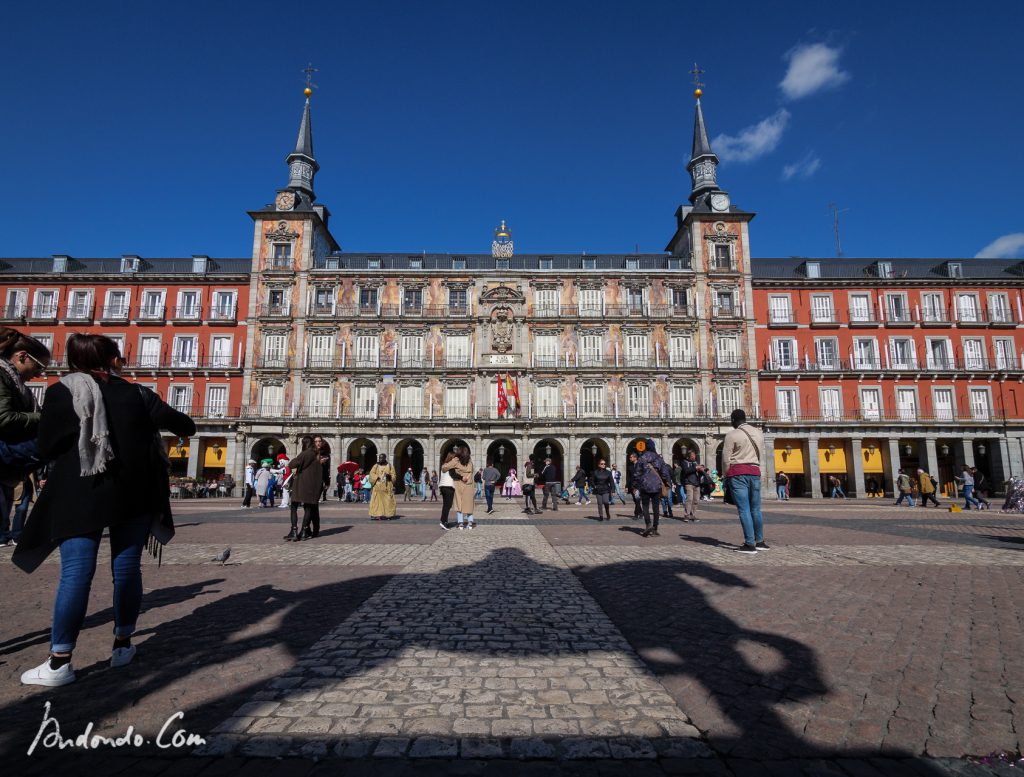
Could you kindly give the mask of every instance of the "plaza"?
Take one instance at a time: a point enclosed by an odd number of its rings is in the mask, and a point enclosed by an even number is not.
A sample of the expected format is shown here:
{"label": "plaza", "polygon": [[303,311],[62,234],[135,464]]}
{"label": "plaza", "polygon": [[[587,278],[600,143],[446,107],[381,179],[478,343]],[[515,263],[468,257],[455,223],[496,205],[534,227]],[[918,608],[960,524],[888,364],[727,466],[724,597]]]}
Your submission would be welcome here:
{"label": "plaza", "polygon": [[[0,567],[4,586],[18,595],[5,620],[0,749],[18,774],[43,773],[58,755],[42,749],[27,757],[47,700],[66,738],[94,723],[94,733],[118,737],[129,725],[152,743],[171,714],[184,713],[166,732],[182,729],[206,740],[200,747],[99,749],[72,756],[94,775],[145,768],[145,774],[316,773],[489,773],[929,774],[989,773],[962,758],[1019,749],[1020,707],[1013,690],[1024,686],[1019,590],[1024,569],[1024,520],[1018,516],[890,507],[888,503],[764,503],[771,550],[747,558],[733,552],[740,531],[732,507],[703,503],[697,525],[665,520],[660,538],[641,539],[630,505],[613,507],[611,524],[597,524],[595,508],[568,506],[527,519],[518,501],[500,500],[476,530],[441,532],[435,503],[400,503],[400,518],[371,525],[361,505],[326,502],[321,538],[299,544],[282,542],[286,510],[241,510],[234,498],[177,502],[178,535],[160,565],[144,563],[145,602],[137,636],[139,656],[114,679],[108,666],[109,577],[97,575],[93,606],[75,656],[78,683],[52,691],[19,686],[17,677],[45,648],[58,565],[51,559],[28,587],[13,566]],[[227,566],[210,561],[228,545],[233,549]]]}

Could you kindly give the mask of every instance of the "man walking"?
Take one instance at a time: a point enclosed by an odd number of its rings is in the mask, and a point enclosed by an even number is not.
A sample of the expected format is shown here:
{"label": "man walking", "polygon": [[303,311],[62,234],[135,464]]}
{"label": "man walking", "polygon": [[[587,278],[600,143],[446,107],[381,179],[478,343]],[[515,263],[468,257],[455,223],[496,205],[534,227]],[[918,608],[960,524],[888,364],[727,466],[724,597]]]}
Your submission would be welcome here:
{"label": "man walking", "polygon": [[893,506],[900,506],[905,497],[910,507],[915,506],[913,497],[910,477],[900,468],[897,475],[896,485],[899,495],[897,500]]}
{"label": "man walking", "polygon": [[611,469],[615,491],[617,497],[623,505],[626,504],[625,493],[622,483],[622,473],[617,469],[617,465],[613,464]]}
{"label": "man walking", "polygon": [[763,519],[761,512],[761,472],[760,465],[764,442],[762,431],[747,423],[745,411],[738,408],[731,413],[731,423],[734,428],[726,435],[723,446],[722,459],[731,494],[736,505],[744,536],[744,543],[737,551],[752,554],[770,549],[764,539]]}
{"label": "man walking", "polygon": [[975,481],[974,495],[984,506],[985,509],[991,509],[991,505],[987,498],[989,490],[989,485],[987,476],[974,466],[971,471]]}
{"label": "man walking", "polygon": [[964,464],[962,467],[962,474],[954,478],[961,482],[963,487],[963,494],[965,501],[965,510],[970,510],[972,503],[976,509],[979,510],[983,509],[980,502],[973,495],[975,484],[974,478],[968,465]]}
{"label": "man walking", "polygon": [[699,522],[695,515],[700,499],[700,484],[703,467],[698,463],[696,452],[691,450],[680,466],[680,478],[681,486],[685,491],[683,522]]}
{"label": "man walking", "polygon": [[586,490],[589,484],[589,478],[582,466],[578,466],[576,472],[571,481],[577,490],[577,504],[581,505],[585,499],[588,506],[591,502]]}
{"label": "man walking", "polygon": [[414,495],[414,475],[411,467],[409,467],[403,477],[403,482],[404,490],[403,488],[404,501],[411,501]]}
{"label": "man walking", "polygon": [[540,512],[537,505],[535,493],[536,489],[535,481],[538,474],[535,467],[534,461],[531,455],[527,460],[524,469],[524,477],[522,483],[522,488],[525,505],[524,512],[528,515]]}
{"label": "man walking", "polygon": [[930,499],[936,506],[941,506],[935,495],[936,489],[936,483],[930,474],[920,468],[917,470],[919,485],[919,492],[921,496],[921,507],[927,507]]}
{"label": "man walking", "polygon": [[482,470],[481,475],[487,507],[486,513],[491,514],[494,512],[493,505],[494,494],[497,482],[501,476],[500,471],[490,463]]}
{"label": "man walking", "polygon": [[553,511],[557,511],[557,505],[559,494],[559,488],[558,473],[550,458],[547,458],[541,476],[544,482],[544,492],[542,504],[542,509],[547,509],[548,498],[551,497]]}

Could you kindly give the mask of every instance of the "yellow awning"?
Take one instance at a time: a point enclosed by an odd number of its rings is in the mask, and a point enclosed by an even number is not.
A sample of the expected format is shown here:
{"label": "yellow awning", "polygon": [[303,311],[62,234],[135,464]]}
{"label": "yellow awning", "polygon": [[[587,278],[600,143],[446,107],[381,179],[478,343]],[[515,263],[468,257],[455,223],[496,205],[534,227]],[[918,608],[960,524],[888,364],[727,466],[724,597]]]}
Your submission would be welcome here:
{"label": "yellow awning", "polygon": [[226,440],[214,439],[206,441],[203,466],[207,468],[221,468],[226,467]]}
{"label": "yellow awning", "polygon": [[[796,473],[799,474],[804,472],[803,446],[802,440],[776,440],[774,453],[775,457],[775,464],[776,472]],[[786,449],[787,445],[791,447],[791,452],[787,454]]]}
{"label": "yellow awning", "polygon": [[167,440],[168,452],[168,457],[171,459],[187,459],[189,455],[189,444],[185,443],[183,446],[179,447],[176,440]]}
{"label": "yellow awning", "polygon": [[[862,447],[861,454],[863,462],[863,471],[866,473],[884,473],[884,466],[882,452],[882,447],[879,440],[864,440]],[[874,445],[874,453],[872,454],[868,447]]]}
{"label": "yellow awning", "polygon": [[[845,448],[842,440],[824,440],[819,443],[818,455],[819,471],[826,474],[841,473],[847,473],[847,464]],[[830,446],[835,446],[835,454],[830,452]]]}

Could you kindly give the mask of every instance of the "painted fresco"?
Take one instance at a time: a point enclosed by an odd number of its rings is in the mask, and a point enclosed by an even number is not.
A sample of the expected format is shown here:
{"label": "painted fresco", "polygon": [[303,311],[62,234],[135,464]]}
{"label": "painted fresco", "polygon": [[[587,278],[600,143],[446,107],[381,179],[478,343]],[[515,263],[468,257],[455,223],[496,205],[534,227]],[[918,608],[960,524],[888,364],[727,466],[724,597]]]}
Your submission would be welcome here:
{"label": "painted fresco", "polygon": [[669,387],[664,375],[660,375],[653,384],[651,409],[653,413],[659,414],[663,411],[668,414],[670,407],[670,396]]}
{"label": "painted fresco", "polygon": [[620,284],[618,279],[610,279],[605,289],[605,302],[607,306],[617,306],[622,304],[622,297]]}
{"label": "painted fresco", "polygon": [[568,409],[572,413],[576,405],[576,376],[569,376],[562,383],[560,387],[560,400]]}
{"label": "painted fresco", "polygon": [[670,297],[662,280],[656,278],[653,282],[649,290],[649,303],[653,306],[667,305]]}
{"label": "painted fresco", "polygon": [[576,300],[575,296],[576,288],[574,283],[570,278],[563,281],[560,291],[560,305],[564,307],[576,307]]}
{"label": "painted fresco", "polygon": [[336,391],[340,399],[341,413],[343,417],[350,412],[352,404],[352,384],[346,380],[342,380],[337,383]]}
{"label": "painted fresco", "polygon": [[393,407],[396,400],[396,384],[393,382],[381,382],[376,385],[377,401],[378,412],[382,416],[390,416]]}
{"label": "painted fresco", "polygon": [[393,364],[398,352],[398,339],[394,328],[388,327],[381,333],[380,338],[381,360],[383,365],[389,365]]}
{"label": "painted fresco", "polygon": [[608,406],[609,410],[614,409],[615,397],[618,397],[618,405],[620,413],[625,412],[626,407],[625,398],[625,386],[620,375],[614,375],[609,377],[607,385]]}
{"label": "painted fresco", "polygon": [[352,330],[350,326],[342,326],[338,332],[337,341],[337,355],[340,362],[343,349],[345,353],[345,363],[347,367],[354,358]]}
{"label": "painted fresco", "polygon": [[425,299],[424,304],[428,306],[442,306],[447,304],[447,291],[440,278],[435,278],[430,281],[429,285],[425,287],[424,292]]}
{"label": "painted fresco", "polygon": [[353,306],[357,303],[355,285],[353,279],[349,278],[344,278],[340,280],[339,289],[339,304]]}
{"label": "painted fresco", "polygon": [[[432,401],[433,407],[435,413],[441,410],[444,406],[444,387],[440,380],[434,376],[428,379],[424,389],[425,403],[428,399]],[[429,405],[424,406],[429,408]]]}
{"label": "painted fresco", "polygon": [[437,364],[442,364],[444,359],[444,338],[441,333],[439,327],[433,325],[424,339],[424,358],[429,361],[432,354]]}
{"label": "painted fresco", "polygon": [[616,345],[618,343],[621,355],[622,341],[621,325],[613,324],[608,327],[608,335],[605,342],[605,356],[608,363],[614,363],[616,352]]}
{"label": "painted fresco", "polygon": [[570,364],[572,363],[578,350],[578,337],[574,326],[564,326],[559,339],[559,352],[563,361],[568,357]]}
{"label": "painted fresco", "polygon": [[400,305],[401,290],[398,284],[397,280],[389,280],[381,291],[381,304],[388,305],[396,308]]}
{"label": "painted fresco", "polygon": [[660,344],[660,356],[663,363],[667,363],[669,348],[668,335],[664,324],[653,325],[651,337],[651,343],[652,352],[657,354]]}

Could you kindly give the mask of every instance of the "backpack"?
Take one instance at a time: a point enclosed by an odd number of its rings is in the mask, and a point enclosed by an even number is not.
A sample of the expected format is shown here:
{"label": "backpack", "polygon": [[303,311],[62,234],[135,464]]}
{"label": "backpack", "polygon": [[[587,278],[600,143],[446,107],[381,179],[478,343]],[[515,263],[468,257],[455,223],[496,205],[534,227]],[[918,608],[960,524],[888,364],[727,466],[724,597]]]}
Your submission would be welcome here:
{"label": "backpack", "polygon": [[937,489],[939,485],[938,481],[931,475],[929,475],[929,478],[933,487]]}

